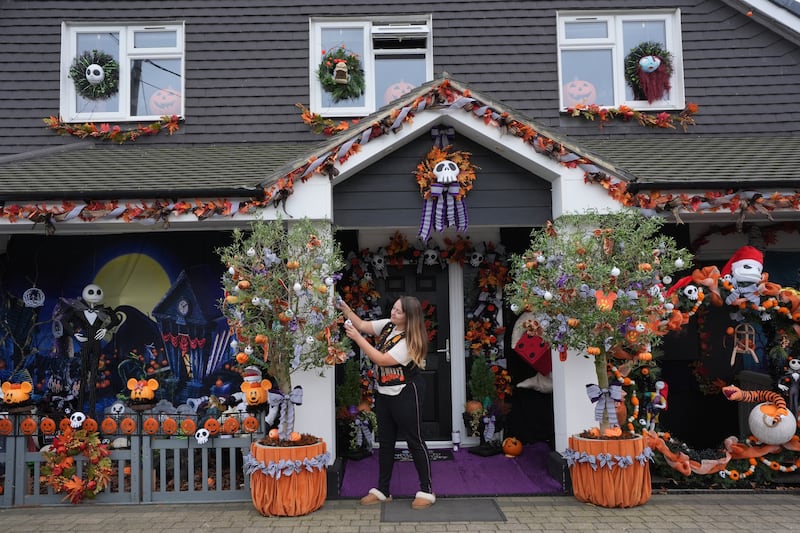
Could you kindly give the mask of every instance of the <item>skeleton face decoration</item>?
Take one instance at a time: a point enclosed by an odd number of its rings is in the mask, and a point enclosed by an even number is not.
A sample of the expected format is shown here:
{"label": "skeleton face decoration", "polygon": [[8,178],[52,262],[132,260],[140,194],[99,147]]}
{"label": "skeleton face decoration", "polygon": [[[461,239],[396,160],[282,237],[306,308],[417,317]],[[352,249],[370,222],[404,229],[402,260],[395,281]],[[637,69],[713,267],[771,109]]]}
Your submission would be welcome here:
{"label": "skeleton face decoration", "polygon": [[484,259],[484,255],[479,252],[473,252],[469,258],[469,264],[473,267],[478,268],[483,263]]}
{"label": "skeleton face decoration", "polygon": [[109,409],[109,413],[113,416],[120,416],[124,413],[125,409],[125,405],[121,402],[115,402],[115,403],[111,405]]}
{"label": "skeleton face decoration", "polygon": [[205,428],[199,428],[195,433],[195,438],[198,444],[202,445],[208,442],[210,434],[209,430]]}
{"label": "skeleton face decoration", "polygon": [[92,306],[102,303],[103,299],[103,291],[98,285],[94,284],[90,284],[85,286],[82,292],[82,297],[84,301]]}
{"label": "skeleton face decoration", "polygon": [[385,257],[381,255],[374,255],[371,259],[371,263],[373,267],[374,267],[376,271],[383,271],[386,266],[385,261]]}
{"label": "skeleton face decoration", "polygon": [[85,74],[86,80],[92,85],[97,85],[104,81],[105,75],[103,68],[97,64],[90,64],[86,69]]}
{"label": "skeleton face decoration", "polygon": [[86,415],[82,412],[78,412],[71,413],[70,418],[70,423],[71,427],[76,429],[81,427],[86,419]]}
{"label": "skeleton face decoration", "polygon": [[429,266],[433,266],[439,264],[439,251],[434,249],[426,249],[423,254],[423,261],[424,265]]}
{"label": "skeleton face decoration", "polygon": [[698,298],[699,291],[697,286],[693,285],[687,285],[682,292],[688,299],[695,302]]}
{"label": "skeleton face decoration", "polygon": [[451,183],[457,180],[457,177],[460,171],[459,167],[452,161],[448,160],[443,160],[435,165],[433,172],[437,179],[437,182],[446,184]]}

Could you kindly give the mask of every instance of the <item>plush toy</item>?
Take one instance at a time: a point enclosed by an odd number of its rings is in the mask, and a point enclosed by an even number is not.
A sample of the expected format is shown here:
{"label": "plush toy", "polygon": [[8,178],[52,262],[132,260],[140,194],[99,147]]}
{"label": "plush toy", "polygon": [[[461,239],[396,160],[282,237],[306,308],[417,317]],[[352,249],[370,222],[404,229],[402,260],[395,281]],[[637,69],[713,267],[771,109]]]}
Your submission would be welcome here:
{"label": "plush toy", "polygon": [[645,428],[651,431],[655,431],[659,420],[660,413],[667,410],[668,386],[665,381],[657,381],[655,384],[655,392],[646,393],[651,398],[646,408],[646,418],[643,424]]}
{"label": "plush toy", "polygon": [[771,391],[743,391],[734,385],[723,387],[722,392],[728,400],[758,403],[751,411],[748,420],[751,433],[763,444],[780,445],[787,443],[795,434],[797,427],[796,417],[791,415],[786,406],[786,402],[778,393]]}
{"label": "plush toy", "polygon": [[244,381],[241,385],[241,391],[245,394],[245,398],[247,405],[252,407],[261,405],[267,402],[268,396],[268,392],[272,387],[272,383],[267,379],[262,379],[261,382],[256,382]]}
{"label": "plush toy", "polygon": [[130,378],[127,383],[127,387],[131,392],[131,401],[135,403],[153,403],[155,399],[155,392],[159,387],[158,381],[154,379],[143,380],[138,380],[135,378]]}
{"label": "plush toy", "polygon": [[788,409],[797,417],[800,406],[800,359],[790,356],[787,363],[786,372],[781,378],[778,383],[778,387],[782,392],[788,396]]}
{"label": "plush toy", "polygon": [[[763,253],[751,246],[743,246],[736,251],[720,272],[723,282],[723,286],[727,293],[724,299],[726,305],[739,307],[749,304],[755,306],[760,306],[761,286],[763,267]],[[744,317],[739,311],[731,314],[731,318],[737,321],[742,321]]]}
{"label": "plush toy", "polygon": [[3,402],[7,405],[20,406],[31,400],[30,399],[30,394],[32,390],[32,385],[28,382],[14,383],[2,382]]}

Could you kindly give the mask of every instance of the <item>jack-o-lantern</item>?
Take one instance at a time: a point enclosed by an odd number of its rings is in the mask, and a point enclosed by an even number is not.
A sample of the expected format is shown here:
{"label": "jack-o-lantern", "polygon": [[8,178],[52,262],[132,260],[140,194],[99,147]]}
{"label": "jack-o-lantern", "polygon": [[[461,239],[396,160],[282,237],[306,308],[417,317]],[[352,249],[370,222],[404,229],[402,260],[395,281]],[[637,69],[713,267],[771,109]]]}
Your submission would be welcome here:
{"label": "jack-o-lantern", "polygon": [[44,417],[40,422],[40,428],[43,434],[48,435],[55,433],[56,429],[56,424],[54,420],[49,417]]}
{"label": "jack-o-lantern", "polygon": [[20,424],[20,429],[23,434],[28,436],[34,434],[37,428],[37,423],[33,418],[29,416],[24,419]]}
{"label": "jack-o-lantern", "polygon": [[212,436],[219,434],[221,429],[221,425],[217,419],[213,418],[208,418],[204,424],[204,428],[209,431]]}
{"label": "jack-o-lantern", "polygon": [[153,379],[143,380],[145,379],[138,380],[135,378],[130,378],[127,383],[127,388],[131,391],[130,396],[133,403],[146,403],[153,402],[155,397],[155,391],[159,388],[159,384],[157,380]]}
{"label": "jack-o-lantern", "polygon": [[71,426],[70,420],[69,417],[65,417],[60,420],[59,424],[59,428],[62,433],[67,431]]}
{"label": "jack-o-lantern", "polygon": [[126,435],[130,435],[134,433],[136,429],[136,422],[130,417],[126,417],[120,421],[119,427],[122,433]]}
{"label": "jack-o-lantern", "polygon": [[166,417],[162,422],[162,432],[166,435],[174,435],[177,431],[178,426],[176,420],[170,417]]}
{"label": "jack-o-lantern", "polygon": [[503,440],[502,448],[504,453],[507,457],[515,457],[520,455],[523,451],[523,447],[522,442],[515,437],[509,437]]}
{"label": "jack-o-lantern", "polygon": [[152,94],[149,100],[150,114],[162,116],[180,115],[181,111],[181,93],[168,87],[164,89],[160,89]]}
{"label": "jack-o-lantern", "polygon": [[184,434],[191,435],[195,433],[196,429],[195,421],[189,418],[185,418],[181,423],[181,430]]}
{"label": "jack-o-lantern", "polygon": [[403,96],[413,90],[415,86],[409,83],[404,81],[400,81],[389,86],[384,94],[384,104],[387,104]]}
{"label": "jack-o-lantern", "polygon": [[98,425],[95,419],[88,417],[83,421],[82,429],[86,430],[89,433],[96,432],[98,429]]}
{"label": "jack-o-lantern", "polygon": [[13,425],[11,421],[7,418],[2,418],[0,421],[0,435],[6,436],[11,434],[13,430]]}
{"label": "jack-o-lantern", "polygon": [[246,403],[250,406],[256,406],[266,403],[268,399],[268,392],[272,387],[270,380],[264,379],[259,383],[255,382],[243,382],[240,386],[241,390],[245,395]]}
{"label": "jack-o-lantern", "polygon": [[101,430],[103,434],[112,434],[116,433],[117,429],[117,424],[115,420],[111,417],[106,417],[101,424]]}
{"label": "jack-o-lantern", "polygon": [[240,423],[236,417],[231,416],[226,419],[223,424],[222,429],[225,434],[234,434],[238,432],[240,428]]}
{"label": "jack-o-lantern", "polygon": [[244,429],[247,433],[252,433],[256,432],[259,428],[259,422],[256,417],[251,415],[246,417],[243,421],[242,425]]}
{"label": "jack-o-lantern", "polygon": [[159,424],[157,419],[153,417],[148,417],[143,423],[143,431],[148,435],[153,435],[157,433],[159,429]]}
{"label": "jack-o-lantern", "polygon": [[597,99],[597,94],[595,86],[590,82],[583,80],[574,80],[564,85],[563,90],[564,107],[572,107],[580,104],[583,105],[595,104]]}

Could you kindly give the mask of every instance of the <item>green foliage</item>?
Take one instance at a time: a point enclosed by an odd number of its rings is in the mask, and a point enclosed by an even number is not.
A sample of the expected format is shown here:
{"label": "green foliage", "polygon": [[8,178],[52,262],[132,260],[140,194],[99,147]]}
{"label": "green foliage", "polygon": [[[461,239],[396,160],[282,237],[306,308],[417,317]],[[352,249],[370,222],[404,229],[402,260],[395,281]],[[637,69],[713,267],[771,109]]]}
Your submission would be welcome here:
{"label": "green foliage", "polygon": [[342,383],[336,387],[335,394],[336,402],[336,406],[347,408],[351,406],[357,406],[362,400],[360,365],[359,361],[357,357],[351,357],[343,366],[344,373]]}
{"label": "green foliage", "polygon": [[489,366],[485,356],[481,354],[473,360],[470,372],[469,387],[472,399],[482,402],[486,409],[496,398],[497,393],[495,383],[495,375]]}
{"label": "green foliage", "polygon": [[337,325],[341,320],[341,315],[333,305],[334,274],[343,268],[344,262],[338,244],[334,241],[330,225],[303,219],[285,225],[282,220],[253,223],[250,233],[235,229],[232,244],[216,251],[228,269],[223,276],[222,283],[226,295],[219,305],[238,339],[240,353],[248,355],[242,366],[256,365],[276,380],[281,392],[288,393],[291,389],[290,374],[296,370],[309,370],[331,364],[346,353]]}

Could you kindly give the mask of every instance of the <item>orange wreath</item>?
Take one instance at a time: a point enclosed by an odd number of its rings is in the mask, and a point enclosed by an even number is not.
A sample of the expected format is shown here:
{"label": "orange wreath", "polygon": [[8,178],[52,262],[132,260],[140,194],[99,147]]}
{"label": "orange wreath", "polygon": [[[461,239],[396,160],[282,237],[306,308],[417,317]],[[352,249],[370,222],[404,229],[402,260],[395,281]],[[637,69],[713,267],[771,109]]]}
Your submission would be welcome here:
{"label": "orange wreath", "polygon": [[450,145],[442,149],[438,147],[433,147],[427,155],[425,160],[419,163],[415,172],[417,182],[419,186],[420,192],[424,199],[429,199],[431,185],[437,181],[437,177],[434,173],[434,169],[438,163],[444,160],[449,160],[456,164],[459,168],[457,180],[459,184],[459,193],[456,199],[462,200],[473,187],[473,182],[476,178],[476,170],[480,167],[477,167],[470,162],[471,153],[462,151],[449,152]]}
{"label": "orange wreath", "polygon": [[[104,490],[110,481],[113,474],[113,468],[108,447],[100,442],[97,432],[88,432],[82,429],[74,431],[69,426],[65,431],[55,437],[50,448],[41,452],[45,460],[41,468],[41,472],[49,486],[53,488],[56,493],[66,492],[69,500],[73,503],[79,503],[85,498],[92,498]],[[77,475],[78,470],[74,458],[82,454],[86,459],[83,469],[83,479]]]}

